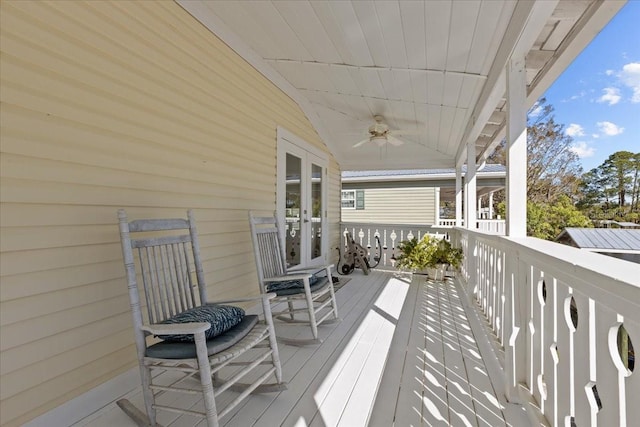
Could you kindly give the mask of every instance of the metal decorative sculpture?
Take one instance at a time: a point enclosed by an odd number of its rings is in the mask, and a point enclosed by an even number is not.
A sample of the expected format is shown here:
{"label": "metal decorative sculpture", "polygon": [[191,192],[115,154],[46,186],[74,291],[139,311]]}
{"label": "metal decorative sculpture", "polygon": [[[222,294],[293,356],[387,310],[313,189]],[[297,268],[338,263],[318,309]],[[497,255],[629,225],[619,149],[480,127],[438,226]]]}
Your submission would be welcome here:
{"label": "metal decorative sculpture", "polygon": [[370,258],[368,250],[361,245],[355,242],[350,232],[346,231],[345,234],[347,244],[344,255],[341,253],[340,248],[337,248],[339,253],[339,260],[337,268],[338,273],[344,275],[350,274],[357,268],[361,268],[366,276],[370,270],[378,266],[381,258],[381,253],[382,247],[378,236],[375,236],[376,246],[378,249],[378,253],[373,258],[373,263],[370,262]]}

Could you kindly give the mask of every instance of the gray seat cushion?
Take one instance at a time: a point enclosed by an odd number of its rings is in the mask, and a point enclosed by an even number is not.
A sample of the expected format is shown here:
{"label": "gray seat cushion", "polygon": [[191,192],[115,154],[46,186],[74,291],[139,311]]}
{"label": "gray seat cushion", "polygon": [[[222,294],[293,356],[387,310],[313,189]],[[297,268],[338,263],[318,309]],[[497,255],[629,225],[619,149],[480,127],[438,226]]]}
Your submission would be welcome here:
{"label": "gray seat cushion", "polygon": [[[232,346],[239,341],[251,331],[258,321],[258,315],[245,315],[240,323],[223,333],[211,339],[207,339],[207,345],[208,355],[212,355],[220,352]],[[181,342],[163,341],[147,347],[146,356],[151,357],[167,359],[187,359],[196,358],[196,347],[194,342]]]}
{"label": "gray seat cushion", "polygon": [[[292,280],[294,281],[280,282],[276,282],[269,285],[269,292],[275,292],[277,296],[284,296],[300,294],[304,292],[303,280]],[[310,279],[310,289],[312,293],[321,289],[328,284],[328,280],[326,276],[319,277],[314,275]],[[286,286],[281,285],[286,282]],[[280,286],[273,286],[278,285]]]}

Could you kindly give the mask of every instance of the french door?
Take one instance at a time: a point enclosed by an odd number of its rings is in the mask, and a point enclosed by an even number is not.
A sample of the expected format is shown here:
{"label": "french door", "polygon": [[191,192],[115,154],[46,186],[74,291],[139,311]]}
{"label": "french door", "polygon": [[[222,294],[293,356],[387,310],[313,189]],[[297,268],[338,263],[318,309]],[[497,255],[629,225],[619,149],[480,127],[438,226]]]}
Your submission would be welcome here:
{"label": "french door", "polygon": [[281,237],[285,243],[286,255],[288,267],[295,269],[324,264],[326,260],[327,250],[327,239],[325,235],[327,217],[326,198],[327,166],[328,162],[326,156],[289,132],[278,128],[278,168],[277,215],[285,235]]}

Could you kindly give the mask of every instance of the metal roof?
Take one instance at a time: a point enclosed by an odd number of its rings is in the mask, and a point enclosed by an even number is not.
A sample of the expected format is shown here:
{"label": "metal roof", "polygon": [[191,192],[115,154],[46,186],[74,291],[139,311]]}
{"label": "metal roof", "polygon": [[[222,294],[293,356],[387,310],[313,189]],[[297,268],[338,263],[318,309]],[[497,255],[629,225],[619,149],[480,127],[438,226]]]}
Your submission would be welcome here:
{"label": "metal roof", "polygon": [[560,235],[557,240],[567,235],[572,239],[579,248],[604,250],[607,249],[631,251],[640,251],[640,230],[628,229],[594,228],[566,228]]}

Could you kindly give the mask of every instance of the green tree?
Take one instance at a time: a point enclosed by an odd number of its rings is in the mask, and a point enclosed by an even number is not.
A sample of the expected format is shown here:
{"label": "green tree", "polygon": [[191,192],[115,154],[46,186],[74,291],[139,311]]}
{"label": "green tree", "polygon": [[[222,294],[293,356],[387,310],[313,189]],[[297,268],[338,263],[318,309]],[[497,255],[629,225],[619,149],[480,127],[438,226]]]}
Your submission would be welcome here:
{"label": "green tree", "polygon": [[556,199],[554,203],[542,203],[531,201],[527,202],[527,234],[531,236],[553,241],[565,227],[584,227],[589,228],[593,227],[591,220],[576,208],[572,200],[567,195],[561,195]]}
{"label": "green tree", "polygon": [[634,154],[628,151],[619,151],[609,156],[609,158],[601,165],[603,174],[609,178],[616,190],[617,201],[618,207],[624,207],[626,203],[626,195],[632,183],[632,174]]}
{"label": "green tree", "polygon": [[[582,215],[574,205],[574,200],[579,200],[582,169],[578,157],[572,150],[573,139],[565,134],[564,125],[555,122],[553,107],[543,97],[534,107],[539,114],[533,115],[529,112],[527,128],[527,158],[528,162],[527,177],[527,230],[528,235],[550,240],[555,239],[565,226],[591,227],[591,222],[586,216]],[[489,159],[491,162],[505,164],[505,142],[503,142]],[[495,210],[498,215],[505,217],[504,195],[498,195],[493,197],[497,204]],[[593,198],[599,199],[600,195],[598,192]]]}
{"label": "green tree", "polygon": [[[528,199],[537,203],[551,203],[562,195],[567,195],[577,201],[580,191],[580,178],[582,171],[578,156],[572,151],[573,139],[565,133],[564,125],[555,122],[554,107],[546,103],[546,99],[542,98],[535,106],[536,116],[529,112],[527,126],[527,195]],[[503,141],[489,158],[489,162],[506,165],[506,158],[505,141]],[[493,197],[497,204],[503,200],[503,195],[498,195]]]}
{"label": "green tree", "polygon": [[546,104],[546,99],[542,98],[536,105],[536,111],[541,111],[536,116],[529,114],[527,129],[527,158],[528,162],[527,175],[527,194],[529,200],[540,203],[552,203],[562,195],[567,195],[576,200],[579,193],[579,180],[582,170],[578,155],[572,150],[573,139],[565,133],[564,125],[557,123],[553,114],[553,106]]}
{"label": "green tree", "polygon": [[640,153],[632,153],[628,151],[620,151],[610,155],[602,164],[586,173],[581,177],[581,189],[584,197],[579,201],[578,206],[593,218],[610,219],[629,221],[635,221],[637,217],[640,195]]}

